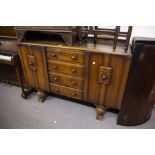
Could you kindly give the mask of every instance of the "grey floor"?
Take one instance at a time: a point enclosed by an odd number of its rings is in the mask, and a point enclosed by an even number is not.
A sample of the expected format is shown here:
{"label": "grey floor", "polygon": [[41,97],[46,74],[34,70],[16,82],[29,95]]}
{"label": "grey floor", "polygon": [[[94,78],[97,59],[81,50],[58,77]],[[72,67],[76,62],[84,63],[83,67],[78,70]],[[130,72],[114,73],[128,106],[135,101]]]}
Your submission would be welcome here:
{"label": "grey floor", "polygon": [[106,112],[104,116],[104,121],[98,121],[95,119],[96,115],[95,107],[85,106],[87,105],[78,104],[74,102],[50,96],[47,99],[43,104],[37,102],[37,98],[35,93],[31,94],[28,100],[25,100],[20,97],[21,92],[20,88],[13,86],[4,85],[3,83],[0,83],[0,128],[3,129],[9,128],[10,129],[21,129],[25,128],[30,129],[38,129],[42,128],[57,129],[61,128],[65,129],[67,128],[72,129],[76,128],[77,129],[90,129],[88,128],[97,129],[112,128],[117,129],[124,128],[122,129],[131,128],[155,128],[155,109],[153,112],[151,119],[147,122],[142,125],[131,127],[127,127],[116,125],[117,114],[112,112]]}

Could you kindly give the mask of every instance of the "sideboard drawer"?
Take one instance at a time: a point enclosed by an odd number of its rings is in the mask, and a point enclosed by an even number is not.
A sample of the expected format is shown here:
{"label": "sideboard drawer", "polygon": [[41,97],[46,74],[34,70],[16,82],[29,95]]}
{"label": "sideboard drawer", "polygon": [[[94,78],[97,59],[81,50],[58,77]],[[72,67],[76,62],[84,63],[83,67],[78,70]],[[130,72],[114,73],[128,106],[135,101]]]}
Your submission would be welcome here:
{"label": "sideboard drawer", "polygon": [[54,84],[57,84],[73,88],[83,90],[84,86],[84,79],[82,78],[77,78],[69,76],[52,73],[49,73],[49,81]]}
{"label": "sideboard drawer", "polygon": [[69,97],[77,99],[81,99],[82,101],[83,97],[83,91],[67,87],[54,84],[50,84],[50,89],[52,93],[53,91],[53,93]]}
{"label": "sideboard drawer", "polygon": [[64,49],[59,50],[61,49],[48,49],[46,53],[47,59],[57,60],[64,61],[68,61],[74,63],[78,63],[83,64],[84,62],[85,54],[83,53],[78,52],[80,51],[73,52],[72,50]]}
{"label": "sideboard drawer", "polygon": [[48,68],[49,72],[50,72],[54,73],[52,72],[59,73],[68,74],[74,76],[83,77],[84,75],[84,68],[86,68],[82,65],[68,64],[70,63],[64,63],[56,61],[48,61]]}

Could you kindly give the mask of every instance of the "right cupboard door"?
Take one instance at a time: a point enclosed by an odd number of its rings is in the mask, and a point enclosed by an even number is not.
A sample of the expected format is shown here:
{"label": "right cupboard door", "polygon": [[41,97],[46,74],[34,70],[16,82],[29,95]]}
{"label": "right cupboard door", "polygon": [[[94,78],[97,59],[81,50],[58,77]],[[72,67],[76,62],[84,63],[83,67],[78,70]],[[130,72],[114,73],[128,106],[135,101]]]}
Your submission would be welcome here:
{"label": "right cupboard door", "polygon": [[101,54],[97,53],[93,53],[90,55],[89,68],[89,82],[88,97],[88,101],[96,105],[97,106],[103,106],[109,108],[121,109],[120,108],[125,88],[128,75],[128,73],[130,66],[131,58],[126,56],[120,55]]}

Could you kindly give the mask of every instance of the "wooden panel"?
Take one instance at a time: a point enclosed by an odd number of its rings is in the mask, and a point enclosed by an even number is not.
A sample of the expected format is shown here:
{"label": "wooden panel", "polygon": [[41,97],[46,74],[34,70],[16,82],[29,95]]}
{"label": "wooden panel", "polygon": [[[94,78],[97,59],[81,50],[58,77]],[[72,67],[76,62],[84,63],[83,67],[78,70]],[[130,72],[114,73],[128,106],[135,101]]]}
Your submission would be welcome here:
{"label": "wooden panel", "polygon": [[29,51],[29,46],[24,45],[20,45],[19,47],[19,51],[18,49],[20,57],[23,69],[24,75],[26,82],[26,84],[30,87],[34,87],[35,89],[36,85],[35,80],[33,72],[30,68],[29,66],[28,59],[27,55],[32,55],[31,51]]}
{"label": "wooden panel", "polygon": [[82,63],[83,65],[84,61],[84,58],[85,54],[83,53],[79,53],[81,52],[77,50],[73,51],[75,50],[60,49],[62,50],[58,49],[53,49],[55,48],[47,50],[47,57],[48,59],[57,60],[66,61],[70,61],[72,63]]}
{"label": "wooden panel", "polygon": [[32,46],[31,49],[32,47],[33,56],[35,57],[36,63],[36,68],[37,68],[35,72],[36,76],[37,77],[35,77],[38,84],[36,85],[38,85],[38,89],[42,90],[49,91],[48,76],[46,63],[45,56],[45,51],[43,47]]}
{"label": "wooden panel", "polygon": [[77,78],[69,76],[52,73],[49,73],[49,78],[50,82],[54,84],[58,84],[64,86],[71,87],[76,89],[80,89],[83,90],[84,84],[84,79],[80,78]]}
{"label": "wooden panel", "polygon": [[103,59],[101,54],[96,54],[94,53],[90,55],[89,68],[89,84],[88,97],[88,101],[95,104],[96,105],[98,105],[99,101],[100,88],[100,84],[98,82],[98,76],[99,66],[102,65],[102,59]]}
{"label": "wooden panel", "polygon": [[50,90],[54,93],[69,97],[82,100],[83,98],[83,91],[82,91],[75,89],[71,88],[58,85],[52,84],[50,84]]}
{"label": "wooden panel", "polygon": [[48,69],[50,72],[61,73],[71,75],[73,76],[84,77],[84,66],[82,65],[78,65],[66,63],[64,63],[56,61],[48,61]]}
{"label": "wooden panel", "polygon": [[124,90],[126,83],[128,75],[128,73],[130,65],[131,59],[122,57],[120,56],[111,56],[110,60],[110,64],[109,64],[112,69],[111,80],[111,82],[107,87],[105,98],[105,106],[107,106],[113,108],[120,109],[121,103],[122,103],[122,99],[124,92]]}

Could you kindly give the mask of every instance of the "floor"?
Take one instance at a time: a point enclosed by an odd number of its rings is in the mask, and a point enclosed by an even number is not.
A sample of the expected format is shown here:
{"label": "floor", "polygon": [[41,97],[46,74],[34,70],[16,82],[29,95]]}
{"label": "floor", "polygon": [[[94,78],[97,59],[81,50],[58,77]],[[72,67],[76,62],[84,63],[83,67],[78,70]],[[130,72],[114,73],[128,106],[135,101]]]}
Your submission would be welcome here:
{"label": "floor", "polygon": [[38,103],[37,98],[35,92],[31,94],[27,100],[25,100],[20,97],[21,91],[19,87],[11,86],[0,83],[0,128],[3,129],[110,129],[116,129],[139,128],[155,128],[155,109],[153,112],[151,119],[147,122],[141,125],[136,126],[132,127],[128,127],[116,125],[117,118],[118,114],[113,112],[106,112],[104,116],[104,121],[99,121],[95,119],[96,115],[95,107],[88,106],[59,98],[51,96],[48,96],[47,100],[43,103]]}

